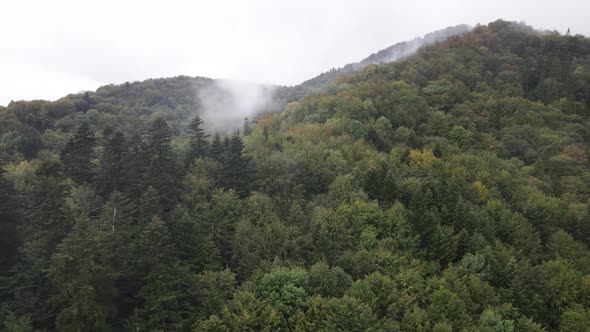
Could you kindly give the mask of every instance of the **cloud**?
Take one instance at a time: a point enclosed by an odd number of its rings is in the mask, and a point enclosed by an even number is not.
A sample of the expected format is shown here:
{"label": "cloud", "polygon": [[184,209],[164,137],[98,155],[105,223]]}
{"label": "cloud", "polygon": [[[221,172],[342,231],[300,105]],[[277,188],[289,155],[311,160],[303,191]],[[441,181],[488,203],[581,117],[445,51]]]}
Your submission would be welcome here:
{"label": "cloud", "polygon": [[251,120],[257,114],[264,111],[272,105],[272,99],[275,87],[250,83],[234,80],[221,79],[213,81],[211,85],[201,88],[196,92],[200,103],[199,114],[205,124],[205,128],[211,133],[219,132],[224,133],[230,133],[237,129],[241,129],[245,118],[247,117]]}

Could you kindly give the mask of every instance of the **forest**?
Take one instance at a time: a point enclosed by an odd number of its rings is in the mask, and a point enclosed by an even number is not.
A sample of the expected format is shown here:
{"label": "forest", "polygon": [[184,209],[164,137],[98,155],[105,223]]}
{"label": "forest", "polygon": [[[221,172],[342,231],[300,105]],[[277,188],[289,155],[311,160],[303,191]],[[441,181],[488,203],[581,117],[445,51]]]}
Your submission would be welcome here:
{"label": "forest", "polygon": [[210,131],[199,114],[200,106],[195,89],[210,83],[208,78],[177,77],[101,87],[96,91],[68,95],[56,101],[13,101],[0,111],[0,331],[470,331],[491,332],[534,331],[590,331],[590,39],[584,36],[537,31],[526,25],[499,20],[438,43],[422,47],[415,55],[401,61],[368,65],[357,72],[340,76],[322,90],[299,97],[286,86],[279,91],[288,102],[280,112],[268,112],[245,120],[242,128],[219,133]]}

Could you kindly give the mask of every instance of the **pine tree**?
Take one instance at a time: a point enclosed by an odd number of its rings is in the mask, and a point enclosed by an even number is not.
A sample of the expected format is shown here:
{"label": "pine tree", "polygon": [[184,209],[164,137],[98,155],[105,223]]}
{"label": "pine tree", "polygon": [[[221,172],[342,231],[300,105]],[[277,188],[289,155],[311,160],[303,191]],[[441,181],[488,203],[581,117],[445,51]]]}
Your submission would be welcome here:
{"label": "pine tree", "polygon": [[185,330],[191,325],[198,300],[194,277],[189,270],[176,259],[176,248],[167,226],[158,217],[154,217],[146,226],[141,235],[140,242],[143,255],[142,262],[149,272],[145,278],[145,284],[139,292],[144,304],[129,324],[136,329],[145,330],[180,331]]}
{"label": "pine tree", "polygon": [[203,123],[199,116],[196,116],[190,123],[188,128],[191,133],[189,139],[189,143],[190,147],[186,163],[189,164],[195,159],[206,155],[208,151],[208,143],[207,139],[209,135],[207,135],[202,127]]}
{"label": "pine tree", "polygon": [[220,134],[218,133],[217,132],[211,144],[210,155],[212,158],[218,161],[222,161],[223,155],[224,150],[223,145]]}
{"label": "pine tree", "polygon": [[468,229],[466,230],[472,231],[474,226],[470,218],[470,214],[469,209],[463,198],[460,196],[456,201],[455,205],[452,209],[451,220],[449,220],[449,224],[453,226],[456,230]]}
{"label": "pine tree", "polygon": [[20,251],[19,261],[12,268],[7,292],[14,298],[14,306],[17,312],[30,314],[35,326],[51,326],[53,315],[48,302],[51,285],[46,271],[50,266],[50,257],[58,245],[70,230],[71,222],[65,207],[65,193],[67,189],[62,177],[60,165],[56,162],[44,161],[39,166],[35,174],[36,176],[25,213],[25,221],[22,228],[24,243]]}
{"label": "pine tree", "polygon": [[151,186],[149,186],[146,190],[141,199],[140,208],[140,223],[146,223],[150,220],[155,216],[161,216],[162,212],[162,207],[160,203],[160,197],[156,189]]}
{"label": "pine tree", "polygon": [[0,256],[0,276],[4,275],[17,260],[18,247],[22,244],[22,235],[18,228],[22,227],[22,221],[21,201],[11,183],[4,179],[4,169],[0,166],[0,198],[0,252],[3,252]]}
{"label": "pine tree", "polygon": [[244,136],[249,136],[251,134],[252,130],[250,126],[250,124],[248,119],[247,116],[244,120],[243,131]]}
{"label": "pine tree", "polygon": [[125,137],[121,132],[117,131],[109,138],[105,144],[101,160],[101,164],[99,180],[100,193],[105,197],[109,196],[112,191],[123,191],[125,182],[124,164],[128,154]]}
{"label": "pine tree", "polygon": [[129,141],[129,147],[127,156],[124,159],[124,172],[126,190],[125,191],[128,197],[138,204],[140,199],[144,192],[144,183],[143,179],[150,160],[149,158],[147,142],[141,140],[140,135],[133,135]]}
{"label": "pine tree", "polygon": [[222,162],[222,167],[218,181],[225,189],[233,189],[240,195],[244,195],[247,191],[248,186],[252,179],[251,178],[252,172],[249,164],[250,158],[244,155],[244,145],[239,135],[233,135],[231,139],[226,137],[223,144],[224,148],[224,152]]}
{"label": "pine tree", "polygon": [[174,205],[179,192],[180,187],[178,183],[181,174],[174,158],[170,144],[171,130],[165,121],[161,118],[157,118],[152,125],[148,133],[147,147],[150,159],[148,168],[144,177],[144,188],[151,186],[155,189],[160,196],[160,202],[165,212],[170,211]]}
{"label": "pine tree", "polygon": [[56,318],[56,328],[60,331],[107,331],[112,330],[107,321],[112,314],[114,290],[113,283],[113,272],[109,263],[111,254],[108,240],[109,226],[99,222],[92,222],[84,217],[76,221],[74,229],[65,239],[51,259],[49,273],[54,293],[50,299],[50,304],[59,311]]}
{"label": "pine tree", "polygon": [[148,151],[151,157],[161,158],[164,159],[172,157],[172,151],[170,147],[170,142],[172,133],[170,128],[164,119],[158,116],[154,121],[148,131]]}
{"label": "pine tree", "polygon": [[[124,320],[132,314],[134,309],[138,304],[138,300],[136,295],[143,284],[143,278],[146,272],[138,263],[138,257],[142,257],[142,252],[138,240],[138,236],[141,232],[142,227],[134,218],[136,207],[123,193],[117,192],[113,192],[104,207],[100,217],[100,221],[109,234],[106,243],[109,244],[112,255],[109,257],[109,262],[115,277],[116,295],[113,306],[115,309],[116,318],[113,320],[113,324],[122,324]],[[112,330],[122,330],[122,326],[117,326]]]}
{"label": "pine tree", "polygon": [[84,123],[85,124],[80,125],[72,137],[69,139],[61,153],[61,159],[64,169],[65,175],[71,178],[78,183],[83,183],[92,182],[94,178],[94,172],[92,162],[96,140],[88,125]]}

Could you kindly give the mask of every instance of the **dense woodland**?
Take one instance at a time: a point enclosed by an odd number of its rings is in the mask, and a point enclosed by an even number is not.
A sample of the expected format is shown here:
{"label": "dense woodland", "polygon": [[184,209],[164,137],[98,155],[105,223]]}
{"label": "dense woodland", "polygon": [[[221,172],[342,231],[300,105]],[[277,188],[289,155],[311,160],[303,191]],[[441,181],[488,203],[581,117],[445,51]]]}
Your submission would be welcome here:
{"label": "dense woodland", "polygon": [[524,25],[498,21],[423,49],[405,61],[368,66],[356,74],[341,77],[323,91],[287,104],[282,112],[262,115],[230,135],[212,133],[198,116],[199,106],[194,89],[209,79],[181,77],[102,87],[98,91],[70,95],[56,101],[17,101],[0,110],[0,252],[0,331],[310,331],[588,331],[590,317],[590,40],[586,37],[537,32]]}

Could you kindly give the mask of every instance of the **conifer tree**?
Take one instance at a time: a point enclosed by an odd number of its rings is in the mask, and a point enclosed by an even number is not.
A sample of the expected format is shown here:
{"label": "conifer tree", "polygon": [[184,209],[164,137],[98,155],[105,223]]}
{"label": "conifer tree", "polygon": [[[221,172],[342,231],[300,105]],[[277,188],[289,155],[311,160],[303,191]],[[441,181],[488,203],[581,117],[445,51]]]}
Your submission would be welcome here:
{"label": "conifer tree", "polygon": [[123,172],[125,180],[125,192],[128,196],[131,199],[138,204],[140,199],[144,192],[144,183],[143,178],[150,161],[148,151],[147,142],[143,141],[140,136],[136,134],[129,139],[129,146],[128,153],[124,159],[124,168]]}
{"label": "conifer tree", "polygon": [[112,191],[123,191],[125,182],[125,173],[124,175],[125,161],[128,154],[125,137],[121,132],[117,131],[110,137],[105,144],[101,160],[101,164],[99,180],[100,192],[103,196],[108,197]]}
{"label": "conifer tree", "polygon": [[222,162],[222,167],[219,181],[225,189],[234,189],[238,194],[243,195],[246,193],[249,182],[250,183],[252,173],[249,164],[250,158],[244,155],[244,145],[239,135],[233,135],[231,139],[226,137],[223,144],[224,148],[224,156]]}
{"label": "conifer tree", "polygon": [[35,178],[27,207],[25,213],[25,221],[22,228],[24,242],[20,252],[19,260],[12,268],[8,286],[10,295],[14,297],[14,308],[19,312],[31,314],[35,326],[48,326],[54,318],[48,302],[51,288],[49,279],[46,272],[50,265],[50,259],[51,255],[58,245],[70,230],[71,224],[65,205],[65,193],[67,189],[62,177],[60,165],[56,162],[44,161],[39,166],[35,173]]}
{"label": "conifer tree", "polygon": [[220,134],[216,133],[213,140],[211,144],[210,155],[212,158],[218,161],[221,161],[223,157],[223,152],[224,150],[223,145]]}
{"label": "conifer tree", "polygon": [[94,179],[94,174],[92,162],[94,155],[94,148],[96,144],[96,140],[88,125],[83,122],[68,141],[61,153],[61,159],[64,169],[64,174],[79,183],[83,183],[92,182]]}
{"label": "conifer tree", "polygon": [[107,239],[110,230],[107,225],[100,222],[92,222],[83,216],[76,221],[73,231],[66,238],[52,257],[49,271],[54,293],[50,299],[50,303],[59,310],[56,319],[56,329],[62,331],[111,331],[108,321],[112,313],[114,291],[113,282],[113,272],[109,263],[111,254]]}
{"label": "conifer tree", "polygon": [[4,169],[0,167],[0,199],[0,231],[0,250],[3,254],[0,257],[0,276],[4,275],[8,270],[16,261],[19,246],[22,245],[22,237],[19,228],[22,227],[22,221],[21,201],[11,183],[4,179]]}
{"label": "conifer tree", "polygon": [[249,122],[248,117],[245,117],[243,127],[243,132],[244,136],[249,136],[251,134],[252,130]]}
{"label": "conifer tree", "polygon": [[202,127],[203,123],[199,116],[196,116],[190,123],[188,128],[191,133],[189,139],[189,146],[190,144],[189,152],[187,158],[186,163],[189,164],[195,159],[206,155],[208,151],[208,143],[207,139],[209,135],[207,135]]}
{"label": "conifer tree", "polygon": [[138,304],[138,300],[136,295],[143,284],[143,278],[146,272],[138,263],[139,259],[142,255],[138,239],[142,229],[139,223],[134,218],[136,207],[122,192],[113,192],[104,207],[100,216],[100,222],[109,234],[105,241],[112,253],[109,258],[109,265],[111,266],[115,280],[116,293],[113,307],[115,311],[116,317],[113,321],[116,326],[113,330],[117,330],[126,318],[132,314],[133,310]]}
{"label": "conifer tree", "polygon": [[149,272],[145,278],[145,284],[139,292],[144,303],[130,323],[132,327],[141,330],[183,331],[193,324],[192,319],[196,311],[197,293],[194,276],[190,273],[189,269],[182,265],[175,257],[176,248],[169,230],[165,223],[156,216],[146,225],[140,239],[140,243],[143,254],[142,262]]}
{"label": "conifer tree", "polygon": [[144,188],[151,186],[155,189],[160,196],[160,201],[164,211],[170,211],[174,204],[179,193],[179,189],[178,181],[180,177],[180,172],[178,168],[170,145],[171,131],[166,122],[161,118],[157,118],[154,122],[149,130],[148,135],[147,146],[150,160],[148,168],[144,177]]}

